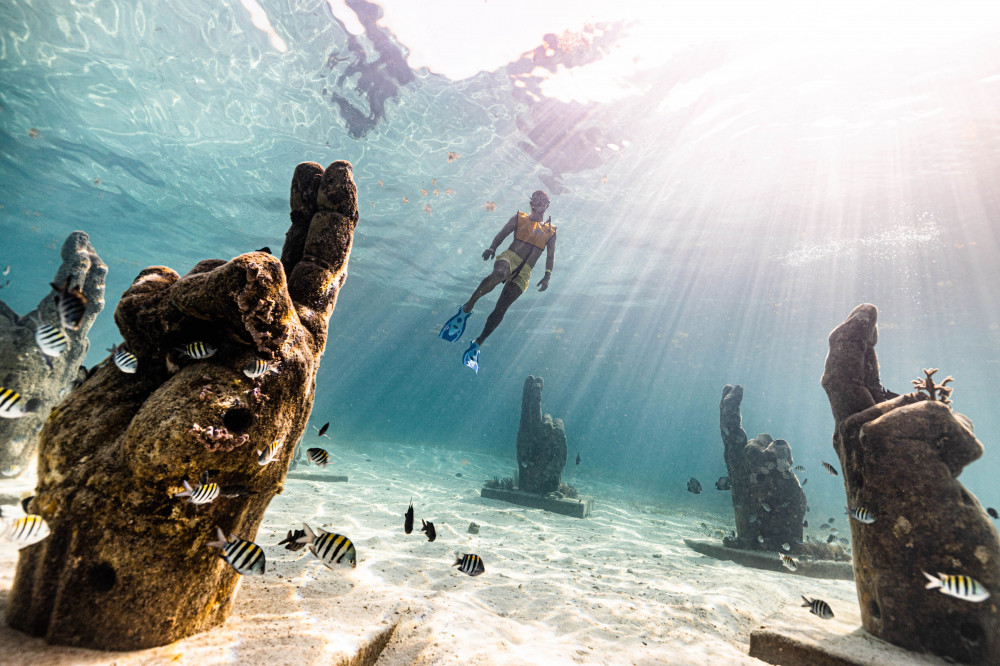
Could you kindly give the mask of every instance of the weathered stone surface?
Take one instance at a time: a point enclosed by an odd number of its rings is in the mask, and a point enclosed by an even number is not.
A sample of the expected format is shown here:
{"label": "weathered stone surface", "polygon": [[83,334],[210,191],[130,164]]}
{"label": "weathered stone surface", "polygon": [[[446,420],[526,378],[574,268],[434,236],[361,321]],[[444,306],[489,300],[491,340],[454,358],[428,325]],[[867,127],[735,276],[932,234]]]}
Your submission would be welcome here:
{"label": "weathered stone surface", "polygon": [[[737,533],[736,539],[726,537],[725,545],[737,548],[767,550],[781,553],[783,542],[791,545],[791,556],[800,552],[803,533],[803,520],[806,509],[806,497],[792,468],[794,464],[790,445],[784,440],[773,440],[770,435],[763,433],[749,441],[742,426],[740,408],[743,396],[743,386],[725,385],[720,405],[720,427],[724,448],[724,455],[730,481]],[[764,536],[763,544],[757,537]]]}
{"label": "weathered stone surface", "polygon": [[742,565],[769,571],[777,571],[791,575],[843,580],[854,580],[854,575],[850,562],[819,559],[796,559],[797,567],[795,572],[785,568],[775,553],[740,549],[724,546],[715,541],[706,540],[684,539],[684,543],[693,550],[716,559],[735,562]]}
{"label": "weathered stone surface", "polygon": [[55,303],[55,289],[45,296],[34,311],[21,318],[0,299],[0,387],[15,390],[32,403],[33,410],[18,419],[0,418],[0,479],[19,477],[25,470],[37,452],[38,432],[53,407],[69,392],[81,373],[81,364],[89,349],[88,332],[104,306],[104,291],[107,268],[92,246],[86,233],[76,230],[68,236],[61,250],[62,264],[51,282],[80,289],[88,301],[85,313],[78,330],[63,329],[69,341],[68,349],[55,358],[41,353],[35,339],[35,333],[40,321],[51,326],[61,327]]}
{"label": "weathered stone surface", "polygon": [[[292,188],[293,221],[315,208],[307,231],[290,235],[284,264],[266,252],[250,252],[229,261],[203,260],[183,277],[163,266],[144,269],[122,297],[114,316],[128,348],[139,358],[139,372],[128,376],[108,362],[62,402],[41,431],[38,487],[30,509],[44,516],[53,532],[47,539],[21,551],[7,615],[9,625],[56,643],[104,649],[135,649],[165,644],[222,623],[232,609],[239,575],[219,557],[221,550],[206,545],[216,539],[216,528],[252,541],[270,501],[282,488],[293,447],[306,428],[330,316],[343,283],[357,217],[356,191],[349,162],[336,162],[324,171],[315,202],[302,200],[300,193],[311,190],[295,181]],[[257,492],[249,497],[219,498],[200,508],[174,497],[185,477],[195,482],[206,469],[220,485],[243,484]],[[199,361],[180,354],[176,348],[198,340],[219,347],[212,357]],[[279,371],[252,380],[241,370],[257,358],[276,363]],[[273,442],[283,443],[275,460],[261,467],[256,453]],[[312,178],[319,165],[297,169]]]}
{"label": "weathered stone surface", "polygon": [[[840,460],[849,506],[867,508],[876,520],[872,525],[850,520],[858,596],[865,629],[876,636],[909,649],[936,653],[965,663],[1000,664],[1000,536],[979,501],[956,479],[965,465],[981,457],[984,448],[971,431],[971,421],[953,412],[947,403],[919,392],[890,398],[881,385],[875,346],[877,339],[877,308],[863,303],[831,333],[822,384],[827,393],[835,420],[834,447]],[[923,572],[970,575],[993,595],[983,603],[974,603],[925,589]]]}
{"label": "weathered stone surface", "polygon": [[516,490],[509,490],[485,487],[480,490],[482,498],[498,500],[530,508],[535,508],[573,517],[584,518],[591,514],[593,503],[593,498],[588,496],[581,496],[577,498],[557,498]]}
{"label": "weathered stone surface", "polygon": [[944,666],[947,662],[936,656],[911,652],[871,636],[860,627],[860,611],[856,603],[848,604],[827,600],[833,609],[834,618],[826,620],[810,615],[808,607],[790,606],[767,618],[762,626],[751,632],[749,656],[780,666],[902,666]]}
{"label": "weathered stone surface", "polygon": [[529,492],[542,493],[557,491],[560,485],[561,474],[567,459],[566,437],[562,420],[541,412],[541,396],[544,379],[528,376],[525,381],[522,394],[521,418],[517,438],[516,451],[518,466],[518,489]]}

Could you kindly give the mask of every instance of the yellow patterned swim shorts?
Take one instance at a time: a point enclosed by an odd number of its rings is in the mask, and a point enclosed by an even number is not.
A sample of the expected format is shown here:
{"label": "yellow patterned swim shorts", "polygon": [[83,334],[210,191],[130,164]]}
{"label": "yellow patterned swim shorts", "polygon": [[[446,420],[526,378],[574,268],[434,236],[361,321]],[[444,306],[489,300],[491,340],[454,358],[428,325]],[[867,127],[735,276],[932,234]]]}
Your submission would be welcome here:
{"label": "yellow patterned swim shorts", "polygon": [[[516,254],[512,250],[508,249],[496,257],[496,261],[504,261],[509,264],[511,272],[515,271],[521,264],[523,259]],[[531,267],[525,262],[520,271],[514,278],[514,284],[520,287],[522,294],[526,290],[530,281]]]}

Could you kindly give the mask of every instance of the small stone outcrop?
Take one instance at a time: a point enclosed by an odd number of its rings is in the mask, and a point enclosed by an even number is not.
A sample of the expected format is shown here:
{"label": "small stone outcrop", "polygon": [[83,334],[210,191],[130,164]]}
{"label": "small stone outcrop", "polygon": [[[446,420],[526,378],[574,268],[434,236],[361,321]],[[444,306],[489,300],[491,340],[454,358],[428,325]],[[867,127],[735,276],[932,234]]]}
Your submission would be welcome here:
{"label": "small stone outcrop", "polygon": [[562,471],[567,459],[566,437],[562,420],[542,413],[541,402],[543,379],[539,377],[527,376],[523,387],[520,422],[516,445],[516,454],[518,466],[518,488],[523,491],[542,494],[559,491]]}
{"label": "small stone outcrop", "polygon": [[806,510],[806,497],[792,468],[794,464],[790,445],[783,439],[774,440],[770,435],[763,433],[749,441],[741,423],[742,386],[725,385],[720,405],[720,426],[724,449],[724,455],[731,487],[737,534],[735,538],[725,537],[724,545],[746,549],[763,549],[783,552],[782,543],[789,543],[792,555],[800,550],[803,533],[803,520]]}
{"label": "small stone outcrop", "polygon": [[[30,411],[20,418],[0,418],[0,478],[15,478],[24,473],[37,452],[38,433],[53,407],[64,398],[81,376],[86,377],[86,370],[81,365],[89,349],[88,332],[104,306],[104,293],[107,268],[92,246],[86,233],[77,230],[68,236],[61,250],[62,263],[53,280],[52,284],[80,290],[86,300],[86,307],[77,328],[62,328],[56,305],[57,290],[53,290],[42,299],[37,308],[21,318],[4,302],[0,300],[0,387],[17,391],[31,406]],[[56,331],[47,346],[53,353],[64,346],[64,350],[57,355],[44,354],[35,338],[40,325],[52,326]]]}
{"label": "small stone outcrop", "polygon": [[[875,521],[867,524],[851,519],[854,567],[863,625],[873,636],[915,651],[931,652],[967,664],[1000,664],[1000,537],[980,502],[957,479],[963,468],[983,455],[983,446],[973,434],[971,420],[952,411],[947,399],[953,388],[934,385],[927,370],[927,378],[916,381],[918,392],[896,396],[881,387],[875,346],[878,338],[876,306],[862,303],[829,335],[829,350],[822,379],[835,420],[834,447],[840,460],[849,507],[865,509]],[[925,573],[969,576],[992,595],[979,603],[942,594],[939,589],[926,589]]]}
{"label": "small stone outcrop", "polygon": [[[338,160],[325,169],[312,162],[297,166],[291,187],[291,224],[280,261],[265,250],[247,253],[230,260],[203,260],[183,277],[163,265],[143,269],[121,299],[114,316],[126,348],[138,358],[138,371],[127,375],[108,360],[54,410],[40,433],[38,485],[28,510],[46,518],[52,535],[21,551],[7,613],[10,626],[55,643],[107,650],[131,650],[163,645],[223,623],[233,608],[239,575],[220,558],[221,550],[207,545],[216,539],[216,530],[253,541],[270,500],[281,491],[293,449],[306,428],[331,314],[345,280],[358,210],[351,163]],[[208,471],[211,481],[234,491],[198,506],[178,497],[184,478],[195,484]],[[279,371],[252,377],[243,370],[260,359]],[[274,443],[277,453],[270,461],[257,454]],[[218,351],[204,359],[199,351],[211,347]]]}

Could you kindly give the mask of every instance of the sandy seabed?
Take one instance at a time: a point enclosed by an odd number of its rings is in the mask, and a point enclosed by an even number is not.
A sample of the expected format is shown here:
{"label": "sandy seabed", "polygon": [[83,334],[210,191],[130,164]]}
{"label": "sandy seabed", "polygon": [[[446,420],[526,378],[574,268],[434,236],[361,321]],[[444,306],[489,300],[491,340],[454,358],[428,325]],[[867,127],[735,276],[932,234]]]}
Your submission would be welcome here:
{"label": "sandy seabed", "polygon": [[[303,465],[294,471],[349,476],[347,484],[289,478],[283,493],[272,501],[255,541],[265,548],[268,569],[263,577],[243,577],[233,615],[223,626],[164,647],[123,653],[51,646],[0,624],[0,663],[7,665],[137,664],[329,664],[350,656],[381,630],[398,625],[377,665],[456,664],[761,664],[747,655],[751,631],[773,612],[800,601],[800,595],[822,597],[833,606],[857,603],[853,582],[821,580],[757,570],[703,556],[685,547],[682,538],[705,538],[704,522],[718,528],[732,523],[729,516],[637,500],[618,484],[579,476],[571,463],[564,478],[595,499],[593,514],[583,520],[480,498],[482,480],[512,473],[512,457],[385,443],[341,444],[320,442],[331,454],[331,464],[323,470]],[[302,522],[350,536],[358,549],[358,568],[327,569],[306,550],[291,552],[276,545],[290,529],[302,529]],[[0,616],[4,618],[18,558],[15,546],[0,541]],[[452,567],[457,552],[481,555],[487,571],[472,578]],[[417,527],[405,536],[402,515],[412,497]],[[421,518],[434,522],[438,540],[430,543],[419,530]],[[802,623],[823,622],[802,608]],[[480,525],[480,534],[468,533],[470,521]]]}

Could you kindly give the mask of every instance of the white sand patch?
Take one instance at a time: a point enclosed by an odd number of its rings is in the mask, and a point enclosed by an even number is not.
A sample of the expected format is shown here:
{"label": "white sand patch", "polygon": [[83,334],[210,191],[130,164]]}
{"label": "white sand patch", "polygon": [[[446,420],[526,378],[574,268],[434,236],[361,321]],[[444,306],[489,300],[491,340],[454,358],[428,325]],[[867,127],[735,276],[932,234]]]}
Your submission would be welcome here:
{"label": "white sand patch", "polygon": [[[721,516],[637,502],[619,484],[581,479],[579,490],[596,498],[592,517],[582,520],[479,498],[482,481],[513,468],[512,460],[484,454],[383,443],[344,445],[312,440],[332,453],[328,474],[350,476],[348,484],[289,479],[284,492],[273,500],[256,540],[266,550],[267,575],[242,580],[234,615],[224,626],[166,647],[127,653],[111,653],[51,646],[5,627],[0,628],[0,664],[85,664],[218,663],[320,664],[351,654],[364,639],[393,622],[400,623],[378,665],[427,664],[704,664],[721,658],[732,664],[761,663],[747,656],[750,632],[768,615],[804,596],[825,598],[836,611],[839,604],[856,604],[854,584],[759,571],[705,557],[684,547],[682,537],[704,538],[701,522],[722,526]],[[327,569],[305,550],[293,553],[276,546],[289,529],[301,529],[302,522],[350,536],[358,549],[358,568]],[[0,544],[0,611],[5,614],[18,552],[7,542]],[[483,558],[487,572],[473,579],[452,567],[456,553],[474,552]],[[403,534],[403,515],[412,497],[416,517],[414,533]],[[421,518],[434,522],[439,537],[431,544],[420,531]],[[803,609],[802,622],[822,622]],[[479,535],[467,533],[470,521],[480,525]]]}

